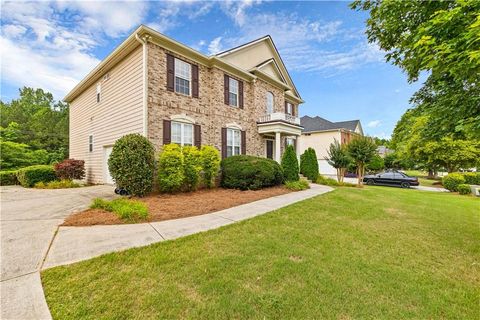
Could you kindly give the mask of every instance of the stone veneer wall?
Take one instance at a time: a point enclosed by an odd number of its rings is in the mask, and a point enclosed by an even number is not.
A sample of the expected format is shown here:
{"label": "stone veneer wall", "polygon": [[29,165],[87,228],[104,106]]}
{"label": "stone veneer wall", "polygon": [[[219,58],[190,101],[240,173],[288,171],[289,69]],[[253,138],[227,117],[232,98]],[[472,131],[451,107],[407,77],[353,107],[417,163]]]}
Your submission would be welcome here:
{"label": "stone veneer wall", "polygon": [[[157,45],[149,43],[148,57],[148,137],[158,151],[163,143],[163,119],[170,119],[171,115],[185,114],[194,119],[196,123],[201,125],[202,145],[212,145],[221,150],[221,128],[231,123],[236,123],[246,131],[246,153],[250,155],[265,156],[265,143],[263,137],[258,133],[257,122],[258,118],[266,113],[266,92],[271,91],[274,95],[274,104],[275,112],[284,112],[284,98],[283,91],[259,79],[251,83],[244,81],[244,109],[224,105],[224,72],[216,67],[210,68],[168,51]],[[199,65],[199,99],[166,90],[166,56],[167,52],[187,62]]]}

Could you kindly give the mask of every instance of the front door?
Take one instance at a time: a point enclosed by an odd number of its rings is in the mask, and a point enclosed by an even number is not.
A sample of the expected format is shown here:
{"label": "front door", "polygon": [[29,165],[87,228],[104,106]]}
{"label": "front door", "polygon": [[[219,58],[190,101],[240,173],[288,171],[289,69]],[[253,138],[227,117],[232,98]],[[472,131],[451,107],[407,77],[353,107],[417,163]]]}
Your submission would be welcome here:
{"label": "front door", "polygon": [[266,140],[266,154],[267,158],[272,159],[273,159],[273,150],[274,144],[273,140]]}
{"label": "front door", "polygon": [[104,147],[104,183],[112,185],[114,184],[113,178],[111,176],[108,167],[108,160],[112,151],[112,147],[110,146],[108,147]]}

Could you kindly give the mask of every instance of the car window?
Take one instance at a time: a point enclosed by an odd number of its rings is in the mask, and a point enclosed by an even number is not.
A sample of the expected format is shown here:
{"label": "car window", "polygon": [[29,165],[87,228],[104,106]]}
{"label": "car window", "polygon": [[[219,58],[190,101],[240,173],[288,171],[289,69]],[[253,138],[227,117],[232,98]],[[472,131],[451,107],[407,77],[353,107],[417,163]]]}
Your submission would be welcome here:
{"label": "car window", "polygon": [[385,178],[392,179],[394,178],[394,173],[390,172],[388,172],[383,174],[382,173],[381,178]]}

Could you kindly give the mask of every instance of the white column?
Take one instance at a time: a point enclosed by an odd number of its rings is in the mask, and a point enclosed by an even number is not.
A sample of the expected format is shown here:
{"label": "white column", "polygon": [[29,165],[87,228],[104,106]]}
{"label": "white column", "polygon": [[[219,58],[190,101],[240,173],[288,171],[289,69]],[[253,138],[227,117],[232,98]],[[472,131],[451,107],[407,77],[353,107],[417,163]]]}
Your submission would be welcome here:
{"label": "white column", "polygon": [[275,159],[279,164],[281,161],[281,134],[280,132],[276,132],[275,135]]}
{"label": "white column", "polygon": [[296,154],[299,161],[300,155],[300,146],[299,144],[300,140],[300,136],[296,136],[295,143]]}

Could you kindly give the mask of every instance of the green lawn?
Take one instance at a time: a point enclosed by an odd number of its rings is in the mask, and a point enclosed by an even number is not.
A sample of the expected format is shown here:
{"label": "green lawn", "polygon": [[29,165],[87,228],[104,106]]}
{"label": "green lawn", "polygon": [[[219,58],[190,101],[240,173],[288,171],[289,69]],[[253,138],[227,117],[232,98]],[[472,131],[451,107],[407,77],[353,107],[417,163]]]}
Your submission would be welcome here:
{"label": "green lawn", "polygon": [[480,201],[472,197],[394,188],[368,187],[363,189],[343,188],[253,219],[197,235],[108,255],[72,265],[46,270],[41,275],[48,304],[55,319],[169,319],[175,318],[234,319],[356,319],[360,318],[419,319],[478,319],[480,290]]}
{"label": "green lawn", "polygon": [[429,179],[428,180],[427,175],[429,173],[417,170],[408,170],[404,172],[410,176],[414,177],[418,177],[419,182],[421,186],[436,187],[443,187],[441,184],[441,178],[433,179]]}

